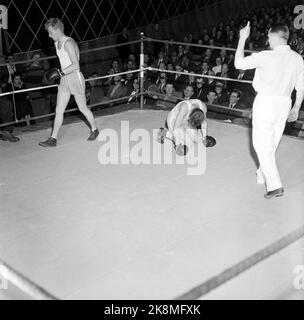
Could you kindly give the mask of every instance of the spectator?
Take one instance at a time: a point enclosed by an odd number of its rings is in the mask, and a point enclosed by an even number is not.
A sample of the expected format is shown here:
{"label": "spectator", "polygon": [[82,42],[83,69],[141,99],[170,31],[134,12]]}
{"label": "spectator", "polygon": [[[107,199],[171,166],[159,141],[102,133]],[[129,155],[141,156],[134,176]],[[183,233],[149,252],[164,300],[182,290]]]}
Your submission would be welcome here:
{"label": "spectator", "polygon": [[137,78],[135,78],[133,82],[133,87],[128,100],[128,104],[132,102],[138,102],[139,100],[139,96],[137,96],[139,93],[139,79]]}
{"label": "spectator", "polygon": [[[248,108],[240,102],[241,94],[240,90],[234,89],[231,93],[229,98],[229,102],[227,106],[231,109],[249,110],[248,109]],[[247,126],[250,122],[250,119],[246,118],[245,115],[243,117],[239,117],[235,115],[232,115],[230,110],[228,110],[225,115],[223,120],[227,121],[228,122],[232,122],[236,124],[247,124]]]}
{"label": "spectator", "polygon": [[194,94],[194,88],[192,86],[188,85],[184,90],[183,95],[183,99],[186,100],[192,99],[192,98]]}
{"label": "spectator", "polygon": [[204,61],[202,63],[202,69],[201,74],[204,75],[208,75],[209,67],[209,66],[208,62]]}
{"label": "spectator", "polygon": [[218,46],[222,46],[224,45],[223,34],[221,30],[218,30],[216,34],[215,41],[215,45]]}
{"label": "spectator", "polygon": [[[42,84],[43,75],[45,70],[44,66],[41,61],[37,60],[41,57],[39,53],[34,53],[31,58],[32,60],[27,66],[25,72],[25,80],[29,87],[34,87]],[[33,86],[29,85],[33,83]]]}
{"label": "spectator", "polygon": [[165,108],[170,108],[174,107],[178,100],[178,98],[175,94],[174,92],[174,88],[172,83],[167,83],[166,86],[165,91],[165,95],[163,96],[159,96],[157,102],[157,106]]}
{"label": "spectator", "polygon": [[180,65],[176,65],[175,70],[175,71],[179,73],[175,74],[174,81],[174,83],[173,84],[176,90],[177,91],[182,92],[185,85],[187,79],[186,76],[181,74],[180,72],[183,72],[182,67]]}
{"label": "spectator", "polygon": [[235,31],[234,30],[230,30],[227,38],[226,39],[226,46],[230,48],[236,48],[237,46],[237,40],[235,35]]}
{"label": "spectator", "polygon": [[159,92],[163,94],[165,93],[165,90],[167,82],[167,78],[166,73],[162,72],[163,73],[160,73],[159,77],[156,82],[156,84],[158,87]]}
{"label": "spectator", "polygon": [[204,61],[206,61],[208,63],[212,64],[214,59],[214,54],[212,50],[213,49],[207,48],[205,52]]}
{"label": "spectator", "polygon": [[216,97],[216,93],[215,89],[209,89],[209,90],[206,97],[207,97],[207,101],[205,101],[209,104],[215,104],[216,99],[217,95]]}
{"label": "spectator", "polygon": [[99,78],[99,74],[96,72],[94,72],[88,77],[92,79],[88,81],[88,99],[90,104],[94,104],[98,103],[102,101],[105,95],[104,90],[102,86],[102,82],[99,80],[93,78]]}
{"label": "spectator", "polygon": [[203,78],[196,78],[196,84],[194,88],[194,92],[193,99],[198,99],[202,101],[205,101],[206,99],[206,91],[204,87],[203,88],[204,80]]}
{"label": "spectator", "polygon": [[[202,47],[193,47],[193,53],[198,56],[202,56],[203,55],[203,51],[204,51]],[[203,39],[198,39],[197,44],[199,45],[203,45]]]}
{"label": "spectator", "polygon": [[227,51],[224,49],[223,48],[220,52],[220,55],[219,55],[221,59],[221,64],[227,63]]}
{"label": "spectator", "polygon": [[236,70],[234,64],[234,54],[232,53],[231,52],[228,56],[227,60],[228,68],[229,66],[230,76],[234,77],[232,76],[235,74]]}
{"label": "spectator", "polygon": [[120,65],[118,60],[116,59],[115,58],[112,62],[111,67],[113,69],[114,73],[120,73],[121,71]]}
{"label": "spectator", "polygon": [[150,55],[146,53],[145,55],[144,53],[144,63],[148,64],[146,65],[149,66],[151,65],[151,59]]}
{"label": "spectator", "polygon": [[[212,89],[215,88],[216,80],[213,78],[208,78],[207,82],[203,85],[205,86],[207,91],[212,88]],[[208,76],[210,77],[215,76],[215,73],[211,70],[208,71]]]}
{"label": "spectator", "polygon": [[[233,88],[238,90],[242,93],[241,98],[241,102],[249,106],[252,106],[254,99],[256,94],[251,84],[249,83],[238,82],[234,82],[233,84]],[[243,70],[237,70],[236,75],[235,73],[235,78],[239,80],[243,80],[252,81],[254,76],[254,73],[248,70],[247,71]]]}
{"label": "spectator", "polygon": [[[175,75],[174,73],[167,73],[167,79],[171,84],[174,81]],[[174,68],[174,67],[173,63],[169,62],[167,66],[167,70],[170,71],[175,71]]]}
{"label": "spectator", "polygon": [[[108,91],[111,85],[112,86],[114,83],[114,76],[111,76],[105,80],[103,86],[104,86],[105,94],[106,96],[108,92]],[[108,75],[113,75],[114,73],[114,69],[112,68],[110,68],[108,72]]]}
{"label": "spectator", "polygon": [[175,51],[174,50],[171,56],[171,60],[172,64],[176,66],[179,62],[178,61],[178,53]]}
{"label": "spectator", "polygon": [[[133,82],[136,76],[136,74],[134,73],[127,73],[129,74],[125,74],[124,79],[125,77],[125,83],[124,83],[128,88],[129,93],[132,90],[133,86]],[[126,71],[133,71],[134,69],[134,64],[132,60],[129,60],[127,64],[127,67]]]}
{"label": "spectator", "polygon": [[175,64],[181,64],[182,60],[182,58],[184,55],[184,48],[181,44],[180,46],[179,44],[178,49],[176,60],[177,60]]}
{"label": "spectator", "polygon": [[[29,88],[40,87],[43,83],[43,76],[46,68],[49,64],[39,60],[41,57],[40,53],[34,53],[31,58],[33,61],[28,64],[25,71],[25,78],[24,82],[26,83],[26,87]],[[47,114],[51,112],[50,104],[47,100],[47,96],[46,91],[41,91],[37,90],[28,92],[28,96],[31,102],[33,112],[33,116],[38,116]],[[36,120],[39,121],[45,121],[44,120]]]}
{"label": "spectator", "polygon": [[[12,121],[13,109],[13,105],[11,101],[6,97],[8,96],[0,96],[0,123],[3,124],[8,123]],[[0,140],[14,142],[18,142],[20,139],[14,136],[13,133],[13,126],[9,125],[4,127],[0,127]],[[0,94],[4,93],[3,92],[2,85],[0,88]]]}
{"label": "spectator", "polygon": [[[229,68],[228,64],[224,63],[222,66],[222,71],[220,73],[216,74],[216,76],[224,78],[230,78],[231,76],[230,71],[229,73]],[[225,90],[226,88],[228,91],[231,86],[232,84],[230,81],[224,80],[223,81]]]}
{"label": "spectator", "polygon": [[[187,80],[185,84],[185,85],[189,86],[188,85],[193,87],[194,88],[196,84],[196,80],[194,75],[189,75]],[[190,73],[194,73],[194,71],[190,70]]]}
{"label": "spectator", "polygon": [[165,59],[164,53],[165,52],[161,51],[158,53],[158,57],[153,63],[153,67],[156,68],[160,68],[160,64],[166,64],[167,61]]}
{"label": "spectator", "polygon": [[115,76],[114,79],[114,85],[111,85],[108,92],[107,96],[102,99],[104,101],[106,101],[114,99],[118,99],[124,97],[126,97],[128,94],[128,88],[122,83],[122,79],[121,76]]}
{"label": "spectator", "polygon": [[229,98],[227,92],[224,88],[224,83],[221,81],[216,81],[215,88],[216,93],[217,95],[215,103],[221,105],[225,105],[229,100]]}
{"label": "spectator", "polygon": [[[28,119],[33,116],[32,107],[29,98],[28,94],[23,92],[24,93],[15,93],[14,98],[15,96],[16,111],[18,120],[23,120]],[[21,74],[16,72],[12,76],[12,83],[7,85],[7,91],[17,91],[26,89],[26,87],[23,81],[22,75]],[[30,124],[29,120],[20,124],[21,126],[25,126],[26,124]],[[8,96],[9,97],[13,103],[13,95]]]}
{"label": "spectator", "polygon": [[136,56],[132,53],[130,53],[128,57],[128,62],[129,60],[133,62],[133,64],[132,68],[135,70],[137,68],[138,64],[136,60]]}
{"label": "spectator", "polygon": [[221,57],[217,57],[215,61],[216,65],[212,68],[212,71],[216,74],[214,75],[221,73],[222,69],[222,64]]}

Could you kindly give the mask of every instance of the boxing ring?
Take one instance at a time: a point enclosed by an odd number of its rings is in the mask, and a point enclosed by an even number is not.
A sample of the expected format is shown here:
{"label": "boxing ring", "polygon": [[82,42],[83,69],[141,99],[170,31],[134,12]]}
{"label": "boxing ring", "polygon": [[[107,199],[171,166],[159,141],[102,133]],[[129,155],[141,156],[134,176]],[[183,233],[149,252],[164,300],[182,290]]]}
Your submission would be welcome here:
{"label": "boxing ring", "polygon": [[[286,190],[285,197],[271,201],[263,199],[264,188],[256,184],[255,175],[256,165],[251,146],[251,128],[208,119],[208,134],[217,138],[217,146],[206,150],[206,169],[202,175],[187,175],[188,163],[157,164],[101,164],[99,157],[102,141],[91,144],[84,140],[87,130],[85,123],[77,121],[62,126],[59,146],[54,149],[41,149],[37,143],[50,132],[50,128],[24,133],[20,142],[14,145],[1,144],[0,163],[1,178],[0,243],[0,270],[8,282],[7,290],[0,290],[0,299],[228,299],[304,299],[304,291],[295,287],[296,267],[304,265],[303,194],[304,190],[303,139],[284,135],[277,156],[278,165]],[[111,129],[120,134],[122,121],[129,122],[130,131],[143,128],[153,136],[153,131],[163,125],[168,110],[151,110],[144,102],[145,91],[141,82],[140,105],[134,110],[129,110],[125,104],[120,113],[95,118],[100,129]],[[167,144],[154,150],[151,142],[151,152],[172,151],[172,146]],[[141,67],[134,71],[142,73],[153,68],[144,68],[141,59]],[[141,38],[142,55],[145,41],[153,41]],[[121,160],[129,156],[121,152]]]}

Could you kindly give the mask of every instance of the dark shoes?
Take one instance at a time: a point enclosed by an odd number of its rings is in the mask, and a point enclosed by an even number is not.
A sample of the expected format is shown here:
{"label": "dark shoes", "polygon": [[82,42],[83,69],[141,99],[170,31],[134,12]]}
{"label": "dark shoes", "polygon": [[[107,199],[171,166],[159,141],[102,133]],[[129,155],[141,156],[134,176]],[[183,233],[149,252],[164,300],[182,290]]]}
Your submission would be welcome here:
{"label": "dark shoes", "polygon": [[7,141],[14,143],[20,141],[20,139],[12,134],[13,133],[7,132],[2,132],[4,133],[0,134],[0,140]]}
{"label": "dark shoes", "polygon": [[57,145],[57,139],[55,139],[51,137],[46,140],[47,141],[41,142],[39,144],[39,146],[46,147],[56,147]]}
{"label": "dark shoes", "polygon": [[88,139],[86,140],[91,141],[97,140],[95,139],[97,138],[99,134],[99,130],[97,129],[93,130],[95,131],[91,131],[91,133]]}
{"label": "dark shoes", "polygon": [[277,197],[282,197],[284,194],[284,190],[283,188],[279,188],[279,189],[274,190],[266,193],[264,196],[266,199],[271,199]]}
{"label": "dark shoes", "polygon": [[[39,146],[46,147],[56,147],[57,145],[57,141],[58,140],[51,137],[46,140],[47,141],[41,142],[40,141]],[[99,133],[98,129],[94,129],[96,130],[92,131],[88,139],[88,141],[93,141],[98,137]]]}

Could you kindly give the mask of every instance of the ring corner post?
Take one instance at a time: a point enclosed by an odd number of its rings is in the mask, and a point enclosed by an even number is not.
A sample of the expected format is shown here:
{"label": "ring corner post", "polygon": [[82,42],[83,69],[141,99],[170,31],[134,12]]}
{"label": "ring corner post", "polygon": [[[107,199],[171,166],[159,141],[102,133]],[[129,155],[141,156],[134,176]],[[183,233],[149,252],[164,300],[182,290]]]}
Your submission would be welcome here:
{"label": "ring corner post", "polygon": [[140,75],[140,109],[143,110],[144,104],[144,34],[142,31],[140,34],[140,55],[140,70],[141,68]]}

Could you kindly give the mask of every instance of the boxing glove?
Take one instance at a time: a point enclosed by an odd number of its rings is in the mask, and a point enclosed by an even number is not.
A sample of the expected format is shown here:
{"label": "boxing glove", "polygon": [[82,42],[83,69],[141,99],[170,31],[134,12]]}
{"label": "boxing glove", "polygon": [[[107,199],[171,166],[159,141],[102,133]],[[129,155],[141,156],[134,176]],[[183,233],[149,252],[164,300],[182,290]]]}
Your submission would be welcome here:
{"label": "boxing glove", "polygon": [[61,69],[55,68],[51,68],[53,69],[47,70],[44,74],[44,82],[47,84],[53,84],[55,81],[56,80],[63,76],[64,76],[64,74]]}
{"label": "boxing glove", "polygon": [[216,145],[216,141],[215,138],[214,138],[211,136],[207,136],[205,140],[203,141],[204,145],[208,148],[212,147]]}

